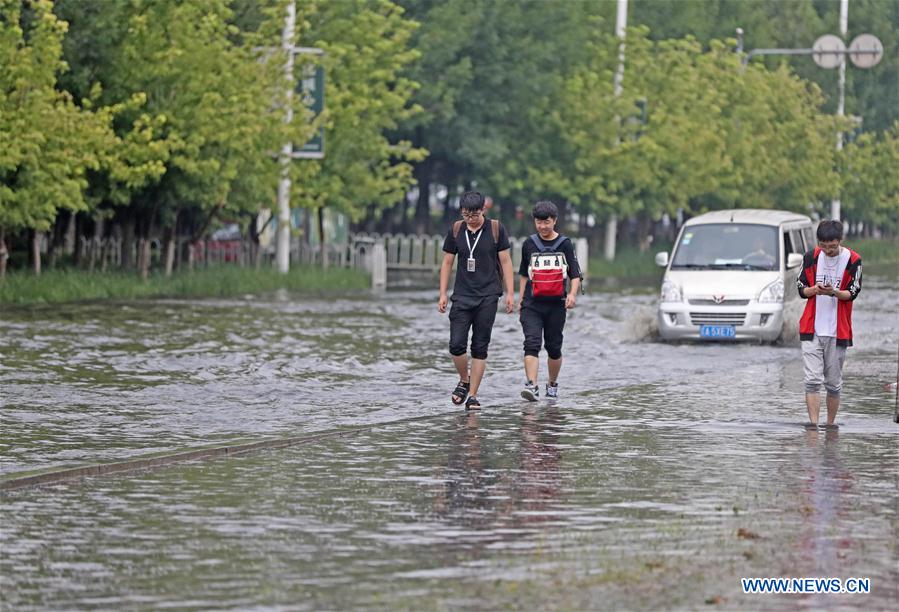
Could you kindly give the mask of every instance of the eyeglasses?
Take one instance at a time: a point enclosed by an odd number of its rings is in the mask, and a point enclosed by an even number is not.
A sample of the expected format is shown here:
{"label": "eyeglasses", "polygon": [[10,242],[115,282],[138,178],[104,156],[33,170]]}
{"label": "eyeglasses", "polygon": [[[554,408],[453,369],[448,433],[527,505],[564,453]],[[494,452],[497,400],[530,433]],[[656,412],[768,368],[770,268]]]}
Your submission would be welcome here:
{"label": "eyeglasses", "polygon": [[461,212],[461,216],[466,219],[476,218],[482,215],[484,211],[478,210],[477,211],[467,212]]}

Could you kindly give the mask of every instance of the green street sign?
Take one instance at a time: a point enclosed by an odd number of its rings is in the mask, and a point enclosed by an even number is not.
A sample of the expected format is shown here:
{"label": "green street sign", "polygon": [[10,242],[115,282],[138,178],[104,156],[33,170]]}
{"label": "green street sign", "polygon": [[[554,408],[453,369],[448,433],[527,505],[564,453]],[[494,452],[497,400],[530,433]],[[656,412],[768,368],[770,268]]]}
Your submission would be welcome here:
{"label": "green street sign", "polygon": [[[317,118],[324,109],[324,67],[310,64],[299,64],[300,74],[297,80],[296,92],[305,104]],[[322,127],[301,147],[294,147],[292,158],[303,158],[320,159],[324,157],[324,128]]]}

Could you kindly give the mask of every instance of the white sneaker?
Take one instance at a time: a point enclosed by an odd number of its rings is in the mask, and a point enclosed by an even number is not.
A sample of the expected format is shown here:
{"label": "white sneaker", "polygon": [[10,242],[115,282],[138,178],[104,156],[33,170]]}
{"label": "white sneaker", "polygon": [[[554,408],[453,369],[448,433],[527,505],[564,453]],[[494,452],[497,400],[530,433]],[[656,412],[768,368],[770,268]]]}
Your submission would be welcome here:
{"label": "white sneaker", "polygon": [[558,399],[558,383],[552,384],[546,384],[546,395],[547,399]]}
{"label": "white sneaker", "polygon": [[521,397],[529,401],[537,401],[539,396],[539,387],[534,383],[528,380],[521,392]]}

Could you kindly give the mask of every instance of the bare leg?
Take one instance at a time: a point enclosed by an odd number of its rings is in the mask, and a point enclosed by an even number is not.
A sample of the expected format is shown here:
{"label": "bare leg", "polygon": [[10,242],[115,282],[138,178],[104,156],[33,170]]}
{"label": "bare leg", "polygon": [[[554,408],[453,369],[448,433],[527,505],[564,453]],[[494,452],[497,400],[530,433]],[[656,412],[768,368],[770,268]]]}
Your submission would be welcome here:
{"label": "bare leg", "polygon": [[556,383],[562,366],[562,356],[557,359],[548,359],[548,363],[549,383]]}
{"label": "bare leg", "polygon": [[827,416],[827,424],[830,425],[834,424],[835,418],[839,408],[840,402],[840,396],[828,394],[826,398]]}
{"label": "bare leg", "polygon": [[524,364],[527,380],[536,383],[539,369],[539,359],[535,356],[526,355],[524,358]]}
{"label": "bare leg", "polygon": [[468,361],[468,357],[467,353],[462,355],[452,355],[453,362],[457,370],[459,377],[462,382],[469,382]]}
{"label": "bare leg", "polygon": [[479,359],[471,358],[471,376],[470,397],[476,397],[478,390],[486,369],[486,359]]}
{"label": "bare leg", "polygon": [[817,425],[819,416],[820,406],[820,393],[806,393],[806,402],[809,419],[812,424]]}

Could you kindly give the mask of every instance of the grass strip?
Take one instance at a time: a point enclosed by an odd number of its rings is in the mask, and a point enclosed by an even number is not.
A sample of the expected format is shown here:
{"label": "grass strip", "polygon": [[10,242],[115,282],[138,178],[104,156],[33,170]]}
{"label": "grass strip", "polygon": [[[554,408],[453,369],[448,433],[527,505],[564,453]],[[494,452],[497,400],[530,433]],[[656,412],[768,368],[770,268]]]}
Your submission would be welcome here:
{"label": "grass strip", "polygon": [[145,281],[133,274],[114,272],[101,273],[78,270],[48,270],[37,276],[27,272],[10,273],[0,284],[0,304],[34,304],[92,300],[149,298],[154,297],[223,297],[259,293],[283,289],[295,292],[317,294],[338,293],[365,289],[370,286],[369,275],[364,271],[342,268],[323,268],[312,266],[296,266],[285,275],[272,268],[257,269],[230,265],[222,265],[188,272],[180,272],[167,279],[163,274],[153,274]]}

